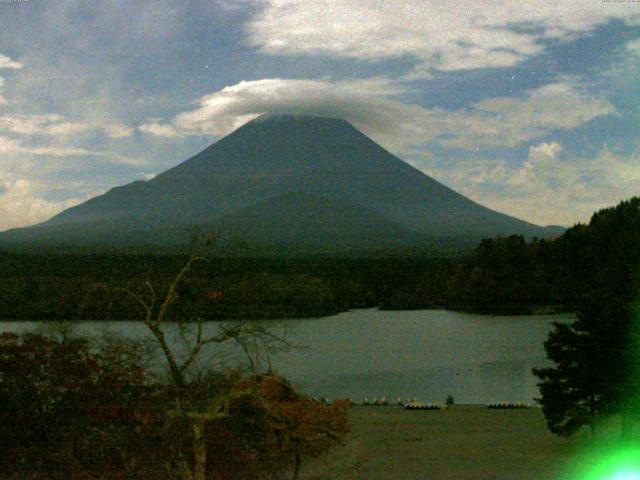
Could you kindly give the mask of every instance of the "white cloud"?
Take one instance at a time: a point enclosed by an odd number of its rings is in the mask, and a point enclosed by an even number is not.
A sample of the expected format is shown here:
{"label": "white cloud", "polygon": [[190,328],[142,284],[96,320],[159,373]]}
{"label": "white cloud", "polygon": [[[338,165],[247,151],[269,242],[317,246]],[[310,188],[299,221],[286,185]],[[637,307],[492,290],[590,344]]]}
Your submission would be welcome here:
{"label": "white cloud", "polygon": [[[0,170],[4,169],[4,184],[0,186],[4,192],[0,197],[0,201],[15,202],[17,210],[13,213],[7,213],[4,222],[0,221],[0,226],[21,226],[42,220],[76,202],[50,201],[37,196],[52,188],[60,171],[84,169],[85,162],[93,162],[139,166],[147,163],[147,160],[135,155],[122,155],[108,148],[104,149],[92,148],[93,136],[82,136],[88,133],[101,133],[108,138],[120,139],[133,133],[133,129],[118,122],[101,121],[97,119],[83,122],[69,119],[61,114],[0,114],[0,156],[2,160]],[[77,196],[86,199],[84,188],[85,181],[73,187],[77,190]],[[33,203],[32,207],[28,207],[29,202]],[[91,193],[97,193],[94,188]]]}
{"label": "white cloud", "polygon": [[78,156],[94,156],[109,157],[113,155],[111,153],[90,150],[83,148],[51,145],[49,146],[35,146],[37,147],[22,146],[18,152],[19,153],[28,153],[40,156],[53,156],[57,157]]}
{"label": "white cloud", "polygon": [[[53,114],[45,115],[28,115],[14,114],[12,115],[5,115],[0,117],[0,131],[13,133],[21,135],[32,135],[41,133],[48,134],[54,133],[50,130],[63,122],[63,116]],[[66,122],[68,126],[70,122]]]}
{"label": "white cloud", "polygon": [[[12,60],[11,58],[4,55],[0,54],[0,69],[19,69],[23,68],[23,64],[19,62]],[[0,105],[4,105],[8,104],[7,99],[2,95],[1,91],[5,83],[5,79],[0,75]]]}
{"label": "white cloud", "polygon": [[591,158],[575,157],[565,152],[557,141],[530,146],[527,158],[519,164],[506,161],[484,160],[452,161],[444,167],[429,166],[429,160],[420,165],[427,171],[461,193],[483,204],[495,209],[538,224],[561,224],[569,226],[579,221],[586,222],[594,211],[617,203],[621,200],[636,195],[640,174],[640,155],[619,155],[605,148]]}
{"label": "white cloud", "polygon": [[562,145],[558,141],[554,141],[549,143],[543,143],[536,145],[530,147],[530,157],[555,158],[558,156],[563,149]]}
{"label": "white cloud", "polygon": [[24,67],[25,66],[21,63],[11,59],[10,57],[0,54],[0,69],[20,69]]}
{"label": "white cloud", "polygon": [[572,39],[616,18],[631,24],[640,24],[640,10],[629,4],[613,2],[532,0],[527,2],[515,2],[500,0],[488,0],[472,2],[465,0],[405,0],[393,2],[374,2],[367,0],[256,0],[258,11],[246,27],[250,43],[266,53],[282,55],[322,55],[375,60],[408,56],[418,60],[417,74],[432,70],[448,70],[511,66],[544,50],[542,41],[552,39]]}
{"label": "white cloud", "polygon": [[61,157],[103,157],[108,158],[120,163],[136,165],[147,162],[138,158],[132,158],[120,155],[112,152],[92,150],[81,147],[57,143],[45,145],[30,145],[24,144],[21,140],[8,137],[0,136],[0,153],[17,155],[22,154],[26,154],[38,156]]}
{"label": "white cloud", "polygon": [[18,149],[22,147],[18,141],[14,139],[6,137],[0,136],[0,153],[10,153],[18,151]]}
{"label": "white cloud", "polygon": [[626,50],[633,55],[638,56],[640,56],[640,39],[637,39],[630,41],[625,44]]}
{"label": "white cloud", "polygon": [[45,220],[64,209],[79,203],[82,199],[70,199],[59,201],[44,200],[43,195],[47,187],[40,181],[17,177],[11,173],[0,171],[0,231],[13,228],[34,224]]}
{"label": "white cloud", "polygon": [[154,136],[170,138],[178,138],[184,135],[173,126],[168,124],[161,124],[156,121],[152,121],[141,125],[138,128],[139,131],[150,134]]}
{"label": "white cloud", "polygon": [[109,123],[102,126],[106,135],[111,138],[124,138],[129,136],[134,133],[134,129],[125,125],[121,123],[115,122],[117,123]]}
{"label": "white cloud", "polygon": [[636,98],[637,87],[640,76],[640,37],[626,42],[613,50],[613,62],[606,69],[601,72],[600,89],[611,92],[615,92],[617,96],[627,96],[630,98]]}
{"label": "white cloud", "polygon": [[414,146],[435,142],[445,146],[472,149],[483,146],[515,146],[558,130],[575,128],[597,117],[614,113],[615,109],[607,100],[582,92],[578,86],[568,81],[550,84],[531,91],[521,98],[513,97],[487,99],[455,112],[436,108],[429,109],[401,102],[387,92],[396,86],[387,79],[371,79],[348,81],[273,79],[253,81],[244,81],[201,98],[194,110],[180,113],[169,123],[160,124],[156,119],[139,127],[141,131],[159,136],[198,135],[225,135],[262,113],[282,113],[305,114],[343,118],[388,148],[399,154],[410,152]]}
{"label": "white cloud", "polygon": [[[0,116],[0,135],[9,133],[23,136],[36,135],[45,135],[55,137],[66,137],[77,136],[89,132],[101,132],[105,137],[117,139],[127,137],[135,133],[133,129],[120,122],[108,120],[98,115],[95,108],[81,114],[90,120],[71,119],[59,114],[33,114],[11,113]],[[0,53],[0,69],[22,69],[24,65]],[[5,79],[0,76],[0,92],[5,83]],[[7,101],[0,93],[0,104],[7,104]],[[27,78],[33,78],[33,74]]]}
{"label": "white cloud", "polygon": [[95,155],[122,163],[134,163],[134,159],[126,159],[110,153],[89,151],[85,149],[61,146],[47,146],[27,147],[17,140],[0,136],[0,212],[0,231],[11,228],[22,227],[43,221],[63,210],[104,192],[111,184],[112,180],[96,177],[89,179],[68,180],[60,181],[60,172],[69,172],[83,168],[85,157]]}
{"label": "white cloud", "polygon": [[236,12],[245,9],[251,2],[251,0],[214,0],[213,2],[215,6],[220,8],[225,11],[230,12]]}
{"label": "white cloud", "polygon": [[573,129],[598,117],[616,113],[615,107],[606,99],[584,92],[570,81],[563,81],[546,85],[530,91],[523,98],[511,97],[485,99],[474,104],[468,110],[456,112],[448,116],[448,120],[460,128],[460,134],[441,143],[446,145],[470,149],[479,146],[503,145],[513,147],[555,131]]}
{"label": "white cloud", "polygon": [[121,123],[115,122],[83,122],[75,120],[69,120],[62,115],[56,114],[7,114],[0,117],[0,133],[10,133],[24,136],[37,135],[44,135],[58,137],[76,136],[91,131],[100,131],[106,136],[110,138],[121,138],[129,136],[133,133],[133,129]]}

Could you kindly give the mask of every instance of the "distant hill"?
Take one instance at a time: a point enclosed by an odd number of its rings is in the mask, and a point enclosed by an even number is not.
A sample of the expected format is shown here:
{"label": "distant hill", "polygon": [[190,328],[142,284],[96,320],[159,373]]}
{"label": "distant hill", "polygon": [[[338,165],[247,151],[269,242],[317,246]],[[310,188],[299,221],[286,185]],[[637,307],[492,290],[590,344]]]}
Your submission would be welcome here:
{"label": "distant hill", "polygon": [[542,237],[562,233],[562,227],[541,227],[483,207],[440,183],[391,154],[344,120],[320,117],[281,115],[265,115],[248,123],[188,160],[148,181],[138,181],[116,188],[69,209],[38,225],[0,233],[0,247],[128,248],[144,245],[153,246],[187,245],[194,229],[217,231],[227,237],[293,252],[297,249],[329,251],[372,251],[406,247],[416,248],[451,238],[470,240],[489,236],[518,234]]}

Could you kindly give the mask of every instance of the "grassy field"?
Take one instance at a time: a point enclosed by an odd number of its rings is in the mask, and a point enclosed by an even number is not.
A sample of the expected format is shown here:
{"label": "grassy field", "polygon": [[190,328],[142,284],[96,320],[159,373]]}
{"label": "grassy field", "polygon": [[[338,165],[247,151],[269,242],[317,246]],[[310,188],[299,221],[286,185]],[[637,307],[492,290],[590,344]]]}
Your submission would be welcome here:
{"label": "grassy field", "polygon": [[408,411],[396,406],[381,407],[353,406],[350,415],[352,430],[344,446],[324,458],[311,461],[303,466],[301,478],[305,480],[423,480],[530,480],[557,480],[565,477],[561,474],[566,464],[588,440],[586,431],[570,439],[561,439],[547,431],[541,411],[537,408],[522,410],[490,410],[483,406],[457,405],[440,411]]}

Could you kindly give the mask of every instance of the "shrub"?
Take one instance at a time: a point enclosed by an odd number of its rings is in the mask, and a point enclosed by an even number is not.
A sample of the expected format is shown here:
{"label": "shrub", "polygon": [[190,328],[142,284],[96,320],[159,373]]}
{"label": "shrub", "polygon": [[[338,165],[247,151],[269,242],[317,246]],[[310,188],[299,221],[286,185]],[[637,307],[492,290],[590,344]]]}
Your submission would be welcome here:
{"label": "shrub", "polygon": [[0,475],[4,478],[161,479],[166,478],[193,478],[192,463],[199,443],[194,440],[194,413],[203,426],[207,478],[224,479],[251,479],[270,478],[276,473],[293,469],[296,476],[303,458],[317,456],[338,445],[349,429],[347,420],[348,402],[320,403],[296,392],[288,381],[272,373],[244,378],[236,371],[223,375],[218,373],[180,387],[158,384],[148,385],[135,350],[112,346],[99,353],[91,349],[86,339],[75,338],[53,339],[33,334],[24,335],[2,334],[0,338],[0,437],[4,445],[0,452]]}

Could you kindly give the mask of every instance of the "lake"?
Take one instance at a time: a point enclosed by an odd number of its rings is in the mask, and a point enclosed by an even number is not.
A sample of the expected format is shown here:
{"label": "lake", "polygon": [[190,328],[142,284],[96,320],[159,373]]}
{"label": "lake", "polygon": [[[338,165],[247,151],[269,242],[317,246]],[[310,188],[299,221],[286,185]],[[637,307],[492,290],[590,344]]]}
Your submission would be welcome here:
{"label": "lake", "polygon": [[[346,398],[359,402],[365,397],[371,400],[385,397],[390,400],[413,398],[426,402],[443,403],[448,395],[452,395],[457,403],[531,402],[539,395],[531,368],[547,365],[543,344],[554,321],[571,321],[572,315],[518,316],[490,316],[458,313],[444,310],[390,311],[368,309],[351,311],[324,318],[264,322],[279,333],[286,331],[288,340],[303,348],[272,354],[271,361],[274,369],[288,378],[301,390],[315,397]],[[133,339],[149,338],[146,328],[141,322],[99,322],[85,321],[75,324],[74,333],[90,336],[105,332]],[[218,365],[234,365],[240,357],[239,349],[228,346],[207,349],[202,358]],[[22,332],[42,328],[42,322],[0,322],[0,331]],[[181,342],[176,324],[166,324],[170,339],[177,346]],[[212,322],[205,325],[205,331],[212,331],[220,327]],[[156,368],[165,364],[158,355],[155,360]]]}

